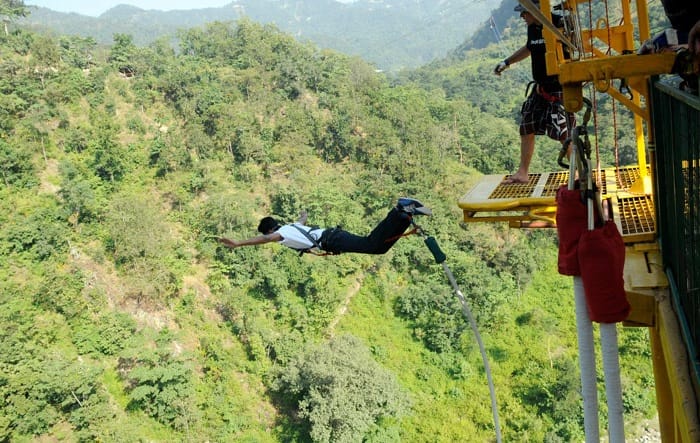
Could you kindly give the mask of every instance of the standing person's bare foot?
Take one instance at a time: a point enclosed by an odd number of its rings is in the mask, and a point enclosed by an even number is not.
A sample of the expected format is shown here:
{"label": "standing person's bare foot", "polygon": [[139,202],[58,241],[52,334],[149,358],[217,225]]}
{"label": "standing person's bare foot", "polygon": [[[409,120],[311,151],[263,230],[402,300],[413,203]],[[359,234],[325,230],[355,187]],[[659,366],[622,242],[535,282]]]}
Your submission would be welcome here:
{"label": "standing person's bare foot", "polygon": [[505,178],[502,182],[502,184],[526,184],[530,181],[529,180],[528,174],[524,174],[516,173]]}

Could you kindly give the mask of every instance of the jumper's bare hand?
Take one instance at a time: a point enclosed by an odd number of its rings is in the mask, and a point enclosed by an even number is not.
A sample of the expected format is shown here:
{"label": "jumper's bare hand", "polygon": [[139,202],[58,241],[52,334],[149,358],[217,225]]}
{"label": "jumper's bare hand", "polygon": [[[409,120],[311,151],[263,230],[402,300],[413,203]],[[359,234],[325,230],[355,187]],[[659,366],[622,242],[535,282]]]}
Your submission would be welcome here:
{"label": "jumper's bare hand", "polygon": [[232,249],[241,246],[239,242],[226,238],[222,237],[218,237],[220,238],[217,238],[217,241],[227,247]]}

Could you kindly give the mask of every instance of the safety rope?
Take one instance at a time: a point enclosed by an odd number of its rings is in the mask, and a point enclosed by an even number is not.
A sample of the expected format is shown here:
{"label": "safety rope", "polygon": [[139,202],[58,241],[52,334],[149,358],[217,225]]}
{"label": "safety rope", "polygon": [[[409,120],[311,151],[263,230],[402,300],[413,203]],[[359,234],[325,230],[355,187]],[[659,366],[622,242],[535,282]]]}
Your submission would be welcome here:
{"label": "safety rope", "polygon": [[411,218],[411,223],[414,227],[413,229],[404,233],[389,238],[385,240],[385,243],[387,243],[395,241],[403,237],[405,237],[411,235],[416,234],[419,232],[419,228],[414,224],[412,219]]}
{"label": "safety rope", "polygon": [[613,129],[614,146],[615,162],[615,166],[617,185],[621,190],[623,182],[620,171],[619,145],[618,141],[617,126],[617,111],[616,100],[611,97],[612,103]]}
{"label": "safety rope", "polygon": [[602,179],[601,168],[599,136],[598,131],[597,94],[595,87],[591,83],[589,86],[591,92],[593,108],[593,131],[595,142],[595,146],[594,153],[595,151],[596,164],[597,178],[596,182],[598,186],[602,186]]}
{"label": "safety rope", "polygon": [[489,21],[489,26],[494,33],[497,43],[500,44],[502,39],[494,18],[491,14]]}
{"label": "safety rope", "polygon": [[[611,95],[612,104],[613,134],[616,178],[619,187],[622,185],[622,181],[620,171],[619,150],[619,146],[617,134],[617,102]],[[612,40],[612,33],[610,24],[610,20],[608,0],[604,0],[606,18],[605,16],[608,39],[608,48],[606,52],[607,56],[612,56],[612,48],[611,44]]]}
{"label": "safety rope", "polygon": [[[574,288],[581,383],[582,387],[585,439],[586,443],[596,443],[600,440],[599,435],[597,385],[595,355],[591,320],[588,315],[583,284],[580,276],[574,276]],[[588,229],[593,230],[595,226],[596,208],[601,219],[606,220],[598,192],[602,179],[600,167],[596,85],[591,83],[595,142],[596,168],[597,172],[596,185],[592,183],[592,168],[590,158],[590,143],[585,150],[579,132],[583,131],[587,143],[586,125],[577,127],[574,132],[575,149],[572,149],[568,189],[574,189],[574,176],[578,168],[580,188],[586,190],[588,219]],[[624,423],[622,415],[622,398],[620,384],[618,342],[615,324],[600,324],[600,335],[603,358],[604,375],[608,413],[608,428],[609,440],[613,443],[624,442]],[[616,169],[619,182],[619,151],[617,137],[616,103],[613,98],[613,125],[615,145]],[[608,38],[611,43],[611,33],[609,17],[608,2],[604,0]],[[592,2],[588,2],[590,29],[593,29]],[[593,32],[590,32],[591,57],[594,57]],[[607,54],[611,52],[610,43]]]}
{"label": "safety rope", "polygon": [[612,54],[612,49],[611,45],[612,37],[612,33],[610,25],[610,20],[608,0],[604,0],[603,2],[605,7],[605,23],[608,36],[608,48],[606,52],[609,56],[613,55]]}
{"label": "safety rope", "polygon": [[[598,131],[598,115],[597,111],[598,107],[596,87],[590,82],[588,86],[591,91],[591,97],[593,112],[593,131],[595,142],[596,172],[597,170],[596,185],[600,188],[602,184],[602,180],[600,156],[600,148],[599,141],[600,139]],[[592,30],[593,19],[591,2],[588,3],[589,26]],[[594,41],[592,32],[590,33],[591,58],[593,54],[592,50]]]}
{"label": "safety rope", "polygon": [[[588,16],[589,21],[588,25],[589,29],[593,30],[593,17],[592,6],[592,2],[588,2]],[[590,52],[591,59],[593,56],[594,40],[593,36],[593,32],[589,32],[590,41],[589,42],[591,54]]]}

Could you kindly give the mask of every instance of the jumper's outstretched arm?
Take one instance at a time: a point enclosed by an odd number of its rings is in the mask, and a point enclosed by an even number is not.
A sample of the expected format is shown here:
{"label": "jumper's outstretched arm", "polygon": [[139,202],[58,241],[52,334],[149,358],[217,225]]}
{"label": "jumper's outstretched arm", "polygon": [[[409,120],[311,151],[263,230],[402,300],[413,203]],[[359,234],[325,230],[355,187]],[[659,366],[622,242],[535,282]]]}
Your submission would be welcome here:
{"label": "jumper's outstretched arm", "polygon": [[271,242],[277,242],[283,239],[281,235],[276,232],[272,232],[274,233],[260,235],[248,239],[240,240],[235,240],[222,237],[217,238],[217,241],[227,247],[232,249],[243,246],[250,246],[263,244]]}

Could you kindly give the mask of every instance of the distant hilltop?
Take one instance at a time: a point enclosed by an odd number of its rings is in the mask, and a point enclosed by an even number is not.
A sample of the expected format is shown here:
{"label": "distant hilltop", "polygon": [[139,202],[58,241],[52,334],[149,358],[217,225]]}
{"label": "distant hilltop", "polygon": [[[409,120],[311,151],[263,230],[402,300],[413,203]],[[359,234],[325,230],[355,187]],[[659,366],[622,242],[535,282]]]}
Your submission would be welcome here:
{"label": "distant hilltop", "polygon": [[178,30],[194,27],[213,21],[235,21],[244,16],[259,23],[272,24],[300,40],[309,41],[318,46],[361,57],[385,71],[397,71],[404,68],[414,68],[443,57],[462,43],[489,18],[491,11],[499,6],[502,0],[447,0],[443,1],[421,0],[410,2],[399,0],[361,0],[350,3],[342,3],[332,0],[238,0],[222,7],[171,11],[144,10],[131,5],[119,5],[94,18],[73,13],[63,13],[40,7],[31,7],[31,15],[17,22],[38,29],[46,29],[62,35],[92,36],[100,44],[113,44],[113,34],[130,34],[137,45],[146,45],[162,37],[175,36]]}

